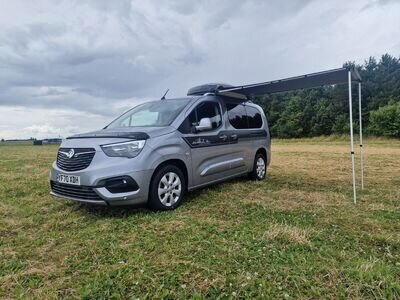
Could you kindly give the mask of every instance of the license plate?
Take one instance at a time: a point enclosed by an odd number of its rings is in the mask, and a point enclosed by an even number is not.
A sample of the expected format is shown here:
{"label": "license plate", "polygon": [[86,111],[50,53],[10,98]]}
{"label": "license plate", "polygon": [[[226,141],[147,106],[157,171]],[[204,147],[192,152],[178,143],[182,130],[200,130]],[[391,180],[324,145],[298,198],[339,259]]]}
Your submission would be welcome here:
{"label": "license plate", "polygon": [[75,185],[80,185],[80,176],[72,175],[58,174],[57,179],[58,182],[61,183]]}

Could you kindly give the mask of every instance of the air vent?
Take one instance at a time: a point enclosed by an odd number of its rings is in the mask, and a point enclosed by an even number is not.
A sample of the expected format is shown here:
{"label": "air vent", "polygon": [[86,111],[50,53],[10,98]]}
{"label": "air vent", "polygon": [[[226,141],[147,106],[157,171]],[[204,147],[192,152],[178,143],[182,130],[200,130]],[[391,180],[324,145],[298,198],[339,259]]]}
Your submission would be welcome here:
{"label": "air vent", "polygon": [[102,200],[102,199],[93,189],[93,188],[85,186],[78,186],[63,184],[53,181],[51,181],[51,188],[54,193],[58,195],[69,197],[77,199],[88,200]]}

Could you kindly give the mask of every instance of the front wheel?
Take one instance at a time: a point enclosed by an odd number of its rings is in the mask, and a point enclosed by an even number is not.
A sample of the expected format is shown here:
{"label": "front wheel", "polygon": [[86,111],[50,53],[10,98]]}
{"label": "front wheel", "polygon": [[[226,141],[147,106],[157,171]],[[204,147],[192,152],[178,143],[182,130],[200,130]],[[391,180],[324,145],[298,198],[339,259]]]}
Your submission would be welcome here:
{"label": "front wheel", "polygon": [[254,160],[254,163],[252,172],[249,173],[251,179],[254,180],[261,180],[265,179],[267,172],[266,158],[265,158],[263,154],[259,153],[257,153]]}
{"label": "front wheel", "polygon": [[154,176],[150,186],[149,197],[149,204],[152,209],[157,210],[172,210],[179,206],[184,196],[186,189],[186,184],[185,179],[181,170],[177,167],[173,165],[166,165],[156,172],[155,176]]}

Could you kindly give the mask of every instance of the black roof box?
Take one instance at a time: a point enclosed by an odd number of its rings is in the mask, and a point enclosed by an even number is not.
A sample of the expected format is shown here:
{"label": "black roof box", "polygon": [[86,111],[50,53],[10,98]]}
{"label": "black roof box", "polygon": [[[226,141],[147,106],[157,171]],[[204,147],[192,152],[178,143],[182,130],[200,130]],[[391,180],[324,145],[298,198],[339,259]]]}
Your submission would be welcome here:
{"label": "black roof box", "polygon": [[196,95],[199,96],[203,95],[207,93],[215,93],[219,90],[233,87],[232,85],[221,83],[208,83],[210,84],[205,84],[193,87],[189,89],[187,94],[188,96],[192,96]]}

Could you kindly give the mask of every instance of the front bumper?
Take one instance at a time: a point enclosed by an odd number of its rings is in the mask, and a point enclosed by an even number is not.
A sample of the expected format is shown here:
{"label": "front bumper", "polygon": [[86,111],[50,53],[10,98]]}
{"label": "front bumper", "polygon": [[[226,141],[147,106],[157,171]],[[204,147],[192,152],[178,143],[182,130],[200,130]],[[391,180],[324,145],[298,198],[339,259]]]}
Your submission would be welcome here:
{"label": "front bumper", "polygon": [[[59,168],[54,161],[50,175],[50,181],[52,189],[50,194],[57,197],[67,199],[84,203],[113,206],[142,204],[147,202],[148,196],[149,185],[153,171],[151,170],[135,170],[136,165],[135,161],[138,157],[132,159],[106,156],[102,151],[97,151],[91,163],[86,169],[73,172],[68,172]],[[137,183],[138,189],[133,191],[119,193],[111,193],[104,185],[104,180],[123,176],[129,176]],[[80,186],[76,186],[56,183],[58,174],[75,175],[80,177]]]}
{"label": "front bumper", "polygon": [[93,200],[81,199],[79,198],[62,195],[60,195],[52,191],[51,190],[50,195],[60,198],[65,199],[72,200],[78,202],[90,204],[101,205],[105,206],[109,205],[106,201],[102,200]]}

